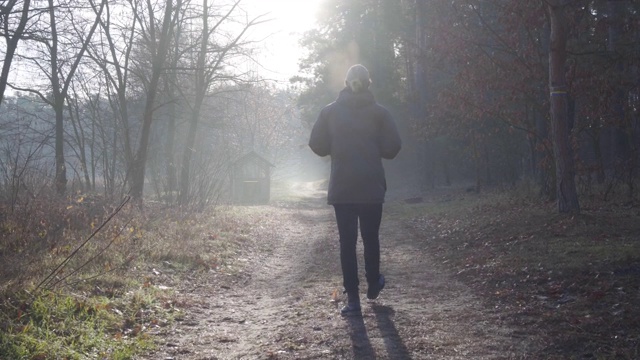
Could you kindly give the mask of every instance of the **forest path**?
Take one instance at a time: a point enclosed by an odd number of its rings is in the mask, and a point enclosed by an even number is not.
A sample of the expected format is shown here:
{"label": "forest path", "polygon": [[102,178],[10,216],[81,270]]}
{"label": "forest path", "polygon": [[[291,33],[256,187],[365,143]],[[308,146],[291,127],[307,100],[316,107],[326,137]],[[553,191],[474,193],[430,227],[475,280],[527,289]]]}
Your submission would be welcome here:
{"label": "forest path", "polygon": [[[388,284],[377,301],[367,302],[363,293],[363,316],[342,318],[339,313],[342,300],[337,232],[332,208],[325,204],[323,192],[315,190],[310,184],[300,184],[297,189],[300,199],[254,208],[265,220],[251,232],[258,247],[242,260],[247,263],[241,274],[230,281],[218,281],[215,274],[210,273],[181,285],[178,302],[186,307],[184,314],[171,328],[163,331],[159,349],[144,359],[468,359],[502,359],[525,358],[533,342],[526,332],[508,326],[499,313],[485,307],[466,286],[435,266],[433,261],[419,244],[428,238],[428,234],[415,234],[400,220],[384,217],[381,232],[381,267]],[[362,248],[359,242],[359,260],[361,283],[363,278]],[[337,288],[341,302],[332,302],[332,294]]]}

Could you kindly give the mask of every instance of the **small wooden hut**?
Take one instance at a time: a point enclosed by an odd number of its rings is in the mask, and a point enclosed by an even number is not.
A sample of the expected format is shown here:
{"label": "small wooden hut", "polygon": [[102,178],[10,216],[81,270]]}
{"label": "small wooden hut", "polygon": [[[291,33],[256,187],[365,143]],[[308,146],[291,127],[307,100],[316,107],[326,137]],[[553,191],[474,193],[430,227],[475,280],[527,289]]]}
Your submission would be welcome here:
{"label": "small wooden hut", "polygon": [[271,169],[274,165],[258,154],[254,150],[237,159],[232,165],[231,178],[231,193],[233,203],[237,204],[248,205],[265,204],[269,202],[270,198],[271,176]]}

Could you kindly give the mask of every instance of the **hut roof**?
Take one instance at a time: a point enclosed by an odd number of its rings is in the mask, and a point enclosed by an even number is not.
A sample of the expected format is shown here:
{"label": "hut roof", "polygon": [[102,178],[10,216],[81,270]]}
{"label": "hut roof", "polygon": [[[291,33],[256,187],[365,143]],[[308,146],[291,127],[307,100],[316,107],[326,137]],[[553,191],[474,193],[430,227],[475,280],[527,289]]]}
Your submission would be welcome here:
{"label": "hut roof", "polygon": [[274,165],[265,158],[257,153],[253,150],[251,150],[251,151],[240,157],[234,161],[234,165],[238,166],[239,165],[243,164],[255,159],[271,167],[275,167],[275,165]]}

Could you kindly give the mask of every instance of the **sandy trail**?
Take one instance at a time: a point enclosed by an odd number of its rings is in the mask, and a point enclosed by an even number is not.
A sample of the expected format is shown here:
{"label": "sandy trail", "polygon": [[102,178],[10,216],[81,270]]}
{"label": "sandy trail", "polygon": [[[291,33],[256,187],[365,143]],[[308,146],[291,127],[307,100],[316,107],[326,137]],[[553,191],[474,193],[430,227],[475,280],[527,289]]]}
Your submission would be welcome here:
{"label": "sandy trail", "polygon": [[[384,219],[381,232],[382,268],[387,280],[387,286],[377,301],[363,303],[363,317],[341,318],[338,304],[331,301],[332,291],[341,288],[337,235],[332,209],[324,203],[324,194],[308,183],[295,188],[300,201],[277,202],[270,206],[256,207],[254,211],[269,220],[251,231],[258,246],[245,260],[246,266],[241,274],[228,281],[219,281],[218,274],[210,273],[181,286],[179,303],[185,304],[184,315],[173,325],[162,330],[159,350],[144,359],[473,359],[501,359],[528,358],[533,342],[524,331],[507,326],[497,311],[485,308],[469,289],[435,266],[433,261],[420,245],[428,237],[411,232],[402,221]],[[363,280],[362,249],[359,245],[361,276]]]}

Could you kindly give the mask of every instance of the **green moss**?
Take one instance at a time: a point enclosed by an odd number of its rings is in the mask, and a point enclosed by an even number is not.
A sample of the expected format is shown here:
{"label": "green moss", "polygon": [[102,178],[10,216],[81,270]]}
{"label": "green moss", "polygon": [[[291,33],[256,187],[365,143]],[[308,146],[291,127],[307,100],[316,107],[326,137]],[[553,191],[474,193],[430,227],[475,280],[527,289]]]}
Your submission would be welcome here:
{"label": "green moss", "polygon": [[5,331],[0,332],[0,358],[7,359],[61,358],[72,359],[98,358],[121,359],[131,359],[137,353],[152,346],[150,340],[141,333],[127,336],[122,335],[125,330],[122,325],[126,323],[123,319],[138,306],[142,304],[138,302],[132,302],[132,306],[121,311],[114,311],[117,305],[108,301],[108,299],[99,297],[85,299],[49,292],[33,298],[23,295],[3,308],[13,310],[2,315],[9,324]]}

